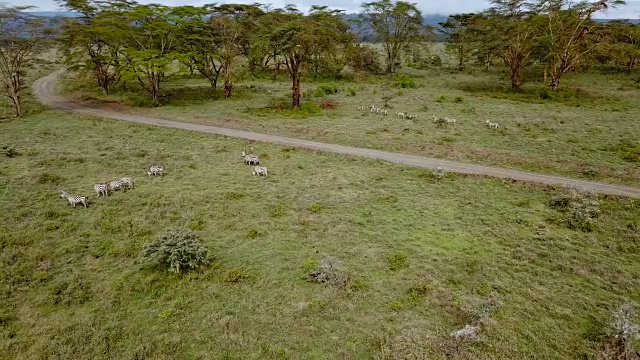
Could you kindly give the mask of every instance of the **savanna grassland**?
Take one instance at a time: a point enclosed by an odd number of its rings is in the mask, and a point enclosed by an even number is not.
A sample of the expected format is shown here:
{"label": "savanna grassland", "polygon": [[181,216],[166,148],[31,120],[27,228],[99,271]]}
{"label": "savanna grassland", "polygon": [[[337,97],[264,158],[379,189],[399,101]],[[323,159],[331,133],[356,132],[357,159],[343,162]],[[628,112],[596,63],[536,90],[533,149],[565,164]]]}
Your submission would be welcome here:
{"label": "savanna grassland", "polygon": [[[104,358],[211,359],[444,358],[521,359],[527,357],[565,359],[594,357],[610,334],[613,310],[623,302],[639,298],[640,206],[636,200],[600,198],[599,215],[588,232],[568,228],[566,214],[548,205],[560,190],[485,178],[448,175],[439,180],[430,172],[360,159],[253,143],[271,175],[267,179],[251,176],[250,167],[242,163],[239,150],[249,144],[232,139],[39,110],[22,119],[1,122],[0,143],[13,149],[10,156],[0,156],[0,282],[1,288],[0,357],[4,359],[87,359]],[[213,259],[210,265],[178,276],[140,263],[141,247],[169,228],[189,228],[200,234]],[[326,254],[342,260],[350,275],[346,289],[336,289],[306,281],[308,274]],[[130,175],[137,181],[134,189],[105,198],[92,197],[94,182]],[[456,343],[448,334],[480,319],[482,327],[478,343]],[[74,208],[57,196],[60,190],[91,196],[89,208]],[[153,163],[163,163],[168,170],[164,177],[147,177],[144,168]]]}
{"label": "savanna grassland", "polygon": [[[219,89],[215,95],[206,80],[184,76],[168,81],[164,89],[165,101],[160,107],[152,107],[146,93],[132,85],[130,91],[117,91],[106,97],[88,78],[82,86],[75,75],[65,82],[64,93],[78,101],[107,102],[104,106],[113,106],[117,103],[128,105],[123,111],[168,119],[227,127],[342,144],[494,165],[630,185],[640,185],[640,122],[636,119],[640,109],[640,87],[635,77],[627,74],[572,74],[567,77],[565,89],[557,94],[546,89],[545,85],[536,80],[537,71],[529,71],[530,81],[518,92],[506,88],[507,80],[502,72],[473,70],[464,72],[442,69],[420,70],[405,67],[396,77],[366,76],[337,81],[307,78],[303,84],[303,110],[290,110],[287,106],[291,96],[290,82],[286,73],[280,73],[276,79],[240,79],[232,98],[224,99]],[[432,116],[456,118],[456,125],[437,126],[433,121]],[[388,116],[369,113],[369,106],[388,109]],[[417,121],[396,117],[396,111],[418,115]],[[500,129],[490,129],[484,124],[487,120],[499,123]],[[366,111],[356,110],[363,105]]]}

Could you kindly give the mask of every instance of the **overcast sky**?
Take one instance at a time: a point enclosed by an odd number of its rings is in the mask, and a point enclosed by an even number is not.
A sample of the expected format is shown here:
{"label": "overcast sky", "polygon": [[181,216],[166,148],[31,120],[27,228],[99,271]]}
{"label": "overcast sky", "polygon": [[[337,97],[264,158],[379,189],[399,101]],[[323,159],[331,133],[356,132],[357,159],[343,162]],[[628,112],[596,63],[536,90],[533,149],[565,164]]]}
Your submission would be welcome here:
{"label": "overcast sky", "polygon": [[[275,7],[282,7],[286,4],[290,3],[296,5],[299,9],[304,11],[308,9],[310,5],[325,5],[335,8],[343,9],[352,12],[358,11],[360,4],[364,1],[352,0],[266,0],[262,1],[248,0],[190,0],[139,0],[138,3],[159,3],[167,5],[198,5],[208,3],[251,3],[258,2],[267,4],[270,3]],[[467,12],[473,12],[484,9],[488,6],[488,0],[450,0],[446,1],[440,0],[408,0],[420,4],[418,5],[425,14],[449,14]],[[598,18],[625,18],[640,19],[640,0],[628,0],[626,5],[614,10],[610,10],[606,13],[599,14]],[[0,2],[6,2],[13,5],[33,5],[38,4],[38,11],[48,11],[59,10],[54,0],[0,0]]]}

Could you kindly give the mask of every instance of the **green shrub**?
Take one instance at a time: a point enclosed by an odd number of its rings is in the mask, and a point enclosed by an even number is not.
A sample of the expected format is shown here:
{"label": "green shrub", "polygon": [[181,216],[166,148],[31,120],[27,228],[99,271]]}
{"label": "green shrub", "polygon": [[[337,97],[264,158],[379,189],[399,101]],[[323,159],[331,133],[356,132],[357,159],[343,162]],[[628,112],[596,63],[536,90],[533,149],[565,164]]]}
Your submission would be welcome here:
{"label": "green shrub", "polygon": [[443,64],[442,58],[438,55],[437,54],[430,57],[430,64],[433,66],[437,67],[441,67]]}
{"label": "green shrub", "polygon": [[441,103],[443,103],[447,101],[447,96],[442,95],[440,96],[436,99],[436,102]]}
{"label": "green shrub", "polygon": [[264,234],[266,233],[261,230],[257,229],[250,229],[247,233],[247,238],[250,239],[255,239],[259,237],[266,235]]}
{"label": "green shrub", "polygon": [[56,174],[46,173],[42,173],[36,178],[36,182],[39,184],[48,184],[46,183],[54,184],[58,184],[62,181],[62,177]]}
{"label": "green shrub", "polygon": [[311,212],[316,213],[320,212],[326,208],[326,206],[322,204],[316,203],[309,205],[308,210]]}
{"label": "green shrub", "polygon": [[209,262],[209,250],[203,246],[201,241],[195,232],[188,230],[170,230],[161,235],[152,242],[144,245],[141,257],[146,262],[150,264],[165,267],[170,271],[178,273],[184,270],[194,269]]}
{"label": "green shrub", "polygon": [[400,76],[397,76],[394,80],[392,84],[393,87],[408,88],[417,88],[417,86],[415,82],[411,77],[404,75]]}
{"label": "green shrub", "polygon": [[242,269],[233,269],[226,272],[223,278],[223,281],[229,283],[238,283],[242,281],[250,278],[250,276],[249,272],[245,269],[240,268]]}
{"label": "green shrub", "polygon": [[302,113],[303,115],[307,115],[321,113],[321,109],[320,108],[317,104],[310,102],[305,102],[303,103],[302,103],[298,112]]}
{"label": "green shrub", "polygon": [[599,208],[600,204],[597,200],[596,194],[584,191],[580,191],[572,189],[568,189],[552,198],[549,205],[565,215],[559,220],[569,228],[575,230],[579,230],[589,232],[593,230],[595,225],[595,221],[600,212]]}
{"label": "green shrub", "polygon": [[335,94],[339,91],[338,90],[337,86],[332,84],[324,84],[326,85],[321,85],[316,89],[315,94],[316,97],[321,97],[327,95]]}
{"label": "green shrub", "polygon": [[460,96],[458,96],[454,98],[453,101],[455,103],[462,103],[464,100],[464,98]]}
{"label": "green shrub", "polygon": [[356,90],[352,88],[349,88],[348,91],[348,93],[349,91],[348,96],[356,96]]}
{"label": "green shrub", "polygon": [[395,254],[387,256],[387,258],[389,269],[393,271],[398,270],[407,266],[407,260],[409,256],[409,255],[403,252],[399,251],[398,250]]}

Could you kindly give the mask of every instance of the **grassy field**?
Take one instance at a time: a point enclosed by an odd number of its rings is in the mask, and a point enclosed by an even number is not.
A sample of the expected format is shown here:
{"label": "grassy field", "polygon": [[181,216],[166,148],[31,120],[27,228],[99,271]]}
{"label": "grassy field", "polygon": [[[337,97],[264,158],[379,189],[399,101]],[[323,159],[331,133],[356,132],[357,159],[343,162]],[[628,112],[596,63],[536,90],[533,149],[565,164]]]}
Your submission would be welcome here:
{"label": "grassy field", "polygon": [[[0,156],[0,359],[215,359],[414,359],[431,358],[560,359],[593,358],[606,334],[613,309],[625,300],[640,300],[640,203],[631,200],[601,199],[601,213],[592,232],[572,231],[562,223],[563,214],[547,205],[558,190],[486,178],[450,176],[436,182],[430,172],[371,161],[260,144],[252,144],[269,168],[270,178],[254,178],[239,156],[246,142],[188,132],[108,121],[41,110],[24,119],[0,122],[0,145],[13,147],[18,156]],[[211,266],[180,276],[143,267],[138,259],[143,245],[170,227],[196,229],[215,258]],[[306,274],[327,254],[341,259],[350,272],[349,286],[342,291],[306,281]],[[93,183],[128,175],[136,179],[136,189],[106,198],[93,197]],[[450,341],[449,334],[480,318],[484,319],[480,342],[463,346]],[[74,209],[56,195],[59,190],[91,196],[90,207]],[[165,177],[147,178],[144,168],[153,163],[163,163],[167,169]],[[496,147],[498,135],[476,135]],[[223,102],[202,102],[200,109],[222,106]],[[450,133],[473,129],[470,120]],[[298,120],[277,120],[283,130]],[[328,123],[322,116],[303,123]],[[366,117],[333,121],[364,122]],[[164,114],[174,107],[147,111]]]}
{"label": "grassy field", "polygon": [[[541,83],[531,82],[519,93],[513,93],[499,86],[507,83],[504,75],[497,72],[484,73],[474,70],[462,73],[448,70],[418,70],[406,68],[402,72],[416,82],[417,88],[394,87],[394,80],[383,77],[329,83],[320,81],[303,83],[306,103],[314,103],[304,111],[280,110],[290,102],[290,85],[285,74],[281,74],[278,81],[239,81],[234,98],[227,100],[212,96],[206,81],[200,79],[178,78],[165,85],[166,103],[160,107],[149,107],[146,93],[119,93],[106,97],[89,82],[80,87],[76,77],[66,82],[65,91],[71,98],[112,102],[104,106],[115,106],[117,102],[134,106],[127,111],[163,118],[235,128],[329,142],[460,160],[637,186],[640,182],[640,126],[636,115],[640,110],[640,90],[635,77],[627,75],[569,74],[563,84],[567,87],[557,98],[545,100],[540,96],[550,96]],[[386,103],[390,114],[385,116],[358,111],[356,107],[374,105],[382,109]],[[432,120],[432,115],[454,117],[458,122],[453,126],[437,127]],[[321,86],[335,86],[338,93],[316,97],[316,93]],[[406,112],[418,115],[418,120],[404,120],[395,116],[395,112]],[[497,130],[484,126],[487,119],[502,126]],[[319,110],[323,103],[335,109]]]}

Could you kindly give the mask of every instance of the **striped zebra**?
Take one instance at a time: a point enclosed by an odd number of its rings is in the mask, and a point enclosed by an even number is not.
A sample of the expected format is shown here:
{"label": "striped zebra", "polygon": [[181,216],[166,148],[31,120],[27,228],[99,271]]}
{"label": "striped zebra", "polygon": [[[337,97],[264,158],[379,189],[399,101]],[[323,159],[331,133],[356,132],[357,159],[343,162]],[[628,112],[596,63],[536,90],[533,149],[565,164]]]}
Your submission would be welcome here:
{"label": "striped zebra", "polygon": [[252,154],[246,154],[245,150],[244,152],[243,150],[242,153],[243,160],[245,164],[254,165],[258,165],[260,164],[260,160],[259,157]]}
{"label": "striped zebra", "polygon": [[254,166],[252,170],[252,175],[255,175],[268,177],[268,172],[266,167],[262,166]]}
{"label": "striped zebra", "polygon": [[128,177],[124,177],[120,179],[118,179],[122,181],[124,185],[127,189],[131,189],[134,188],[134,182],[132,178]]}
{"label": "striped zebra", "polygon": [[83,204],[85,208],[88,206],[88,198],[84,196],[78,196],[69,194],[65,191],[61,191],[60,195],[60,198],[67,199],[68,202],[75,208],[77,204]]}
{"label": "striped zebra", "polygon": [[120,179],[115,179],[117,180],[112,180],[108,182],[107,183],[108,189],[111,191],[121,190],[125,191],[127,186],[126,186],[125,182]]}
{"label": "striped zebra", "polygon": [[155,176],[159,174],[161,177],[164,171],[164,167],[161,165],[154,165],[150,167],[147,172],[149,176],[153,175]]}
{"label": "striped zebra", "polygon": [[94,184],[94,189],[95,191],[98,195],[98,197],[102,195],[107,196],[108,196],[108,185],[105,183],[97,183],[99,184]]}

